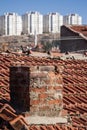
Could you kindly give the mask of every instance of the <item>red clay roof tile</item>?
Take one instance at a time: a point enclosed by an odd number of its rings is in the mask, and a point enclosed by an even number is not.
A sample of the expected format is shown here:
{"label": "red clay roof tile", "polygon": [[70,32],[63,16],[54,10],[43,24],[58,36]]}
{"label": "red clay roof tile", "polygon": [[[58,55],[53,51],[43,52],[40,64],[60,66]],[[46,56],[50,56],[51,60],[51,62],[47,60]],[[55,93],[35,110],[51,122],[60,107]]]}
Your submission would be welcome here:
{"label": "red clay roof tile", "polygon": [[[9,67],[12,65],[26,65],[30,66],[35,65],[59,65],[59,64],[64,66],[63,79],[64,85],[63,92],[64,96],[63,94],[64,109],[68,111],[71,115],[73,114],[72,121],[73,119],[72,125],[79,126],[80,126],[80,124],[84,126],[84,121],[83,123],[82,119],[76,118],[76,116],[74,115],[78,114],[82,115],[87,116],[87,96],[87,61],[75,60],[64,60],[66,61],[60,60],[56,60],[43,58],[39,58],[23,56],[18,56],[13,54],[5,55],[0,54],[0,59],[2,64],[0,64],[0,86],[4,86],[1,88],[0,89],[0,97],[5,100],[10,101],[10,98],[9,93],[10,95],[9,86]],[[58,125],[54,126],[41,126],[43,125],[39,126],[41,127],[33,126],[31,128],[33,130],[33,127],[36,129],[40,129],[42,130],[47,129],[47,127],[50,129],[63,129]],[[3,116],[4,118],[4,114],[9,113],[11,114],[15,112],[12,112],[10,108],[7,107],[2,110],[3,106],[1,106],[0,110],[2,113],[1,112],[1,117]],[[11,117],[5,115],[8,120],[12,118],[13,118],[13,116]],[[66,127],[64,127],[64,129],[69,129]],[[74,128],[70,128],[68,128],[73,130]],[[76,128],[75,126],[75,130]],[[86,121],[87,123],[87,120]]]}

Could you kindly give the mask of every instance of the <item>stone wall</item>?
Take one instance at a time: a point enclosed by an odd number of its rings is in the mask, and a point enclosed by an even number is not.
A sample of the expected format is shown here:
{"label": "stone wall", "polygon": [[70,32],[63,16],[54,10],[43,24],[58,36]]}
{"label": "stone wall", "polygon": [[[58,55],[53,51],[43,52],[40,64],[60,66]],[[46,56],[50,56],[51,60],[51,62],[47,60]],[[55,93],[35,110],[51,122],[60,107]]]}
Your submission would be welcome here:
{"label": "stone wall", "polygon": [[63,83],[61,74],[62,72],[62,67],[58,66],[59,67],[51,66],[37,66],[27,67],[23,67],[19,66],[21,67],[11,67],[11,72],[10,70],[11,78],[10,77],[11,85],[10,83],[11,91],[11,98],[12,103],[16,105],[18,109],[22,109],[21,108],[27,113],[28,112],[32,117],[32,115],[45,116],[57,116],[61,115],[61,113],[63,108],[63,104],[62,100],[63,98],[62,93]]}

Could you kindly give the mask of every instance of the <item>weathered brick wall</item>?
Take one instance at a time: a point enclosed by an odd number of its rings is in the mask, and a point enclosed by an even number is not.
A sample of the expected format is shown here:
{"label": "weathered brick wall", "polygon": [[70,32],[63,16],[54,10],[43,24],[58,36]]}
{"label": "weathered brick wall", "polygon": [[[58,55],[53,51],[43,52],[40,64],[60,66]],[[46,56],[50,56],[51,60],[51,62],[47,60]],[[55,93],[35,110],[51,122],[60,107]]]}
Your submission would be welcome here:
{"label": "weathered brick wall", "polygon": [[35,67],[31,69],[30,80],[30,111],[31,115],[34,114],[42,116],[58,116],[62,108],[62,79],[61,74],[56,74],[56,72],[54,71],[56,71],[54,66],[38,66],[40,67]]}
{"label": "weathered brick wall", "polygon": [[10,84],[11,98],[11,102],[13,103],[14,107],[19,108],[19,110],[25,111],[29,111],[30,102],[29,87],[30,86],[29,83],[30,85],[29,78],[30,72],[29,67],[25,67],[17,66],[19,67],[15,66],[17,67],[11,67],[10,70]]}
{"label": "weathered brick wall", "polygon": [[[13,85],[12,82],[15,80],[12,81],[12,78],[11,79],[11,94],[14,98],[13,102],[17,103],[19,108],[19,103],[21,107],[25,109],[26,110],[24,111],[29,113],[29,115],[47,116],[57,116],[61,114],[62,109],[63,105],[62,98],[63,98],[62,93],[62,89],[63,85],[61,73],[62,73],[62,68],[58,66],[59,67],[49,66],[34,66],[27,68],[27,69],[23,68],[23,71],[21,67],[20,71],[21,69],[21,74],[23,78],[23,79],[21,78],[18,82],[18,84]],[[14,79],[17,77],[18,78],[16,75],[18,72],[16,72],[18,69],[16,70],[13,68],[13,74],[15,76],[11,76]],[[27,70],[29,71],[29,75],[28,76]],[[22,85],[21,81],[24,82]],[[25,69],[25,71],[24,73],[24,69]],[[13,90],[14,87],[14,92]],[[14,74],[15,72],[16,74]],[[25,75],[22,75],[23,74]]]}

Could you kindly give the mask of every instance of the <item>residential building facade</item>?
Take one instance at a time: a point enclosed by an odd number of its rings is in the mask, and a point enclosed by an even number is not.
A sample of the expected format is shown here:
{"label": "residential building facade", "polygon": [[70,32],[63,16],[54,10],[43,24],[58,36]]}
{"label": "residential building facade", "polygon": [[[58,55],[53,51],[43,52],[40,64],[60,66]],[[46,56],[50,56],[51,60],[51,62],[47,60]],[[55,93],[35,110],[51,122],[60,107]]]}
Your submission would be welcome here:
{"label": "residential building facade", "polygon": [[43,32],[43,15],[38,12],[28,12],[22,16],[23,29],[23,33],[26,34],[36,34],[34,33],[38,34],[42,34]]}
{"label": "residential building facade", "polygon": [[50,13],[48,14],[43,16],[43,32],[46,33],[59,33],[60,32],[60,28],[63,24],[63,16],[58,13]]}
{"label": "residential building facade", "polygon": [[21,35],[22,29],[22,20],[21,16],[17,15],[19,14],[13,13],[7,13],[2,16],[0,16],[0,34],[3,35]]}
{"label": "residential building facade", "polygon": [[21,16],[16,13],[5,13],[4,15],[0,16],[0,35],[8,35],[6,36],[14,35],[18,35],[25,34],[34,35],[46,33],[60,33],[60,29],[63,24],[66,25],[82,25],[82,17],[77,14],[72,14],[64,16],[63,16],[57,12],[53,13],[48,13],[50,14],[43,15],[36,11],[34,12],[28,12]]}
{"label": "residential building facade", "polygon": [[71,15],[67,15],[63,17],[63,21],[64,25],[82,25],[82,17],[77,14],[69,14]]}

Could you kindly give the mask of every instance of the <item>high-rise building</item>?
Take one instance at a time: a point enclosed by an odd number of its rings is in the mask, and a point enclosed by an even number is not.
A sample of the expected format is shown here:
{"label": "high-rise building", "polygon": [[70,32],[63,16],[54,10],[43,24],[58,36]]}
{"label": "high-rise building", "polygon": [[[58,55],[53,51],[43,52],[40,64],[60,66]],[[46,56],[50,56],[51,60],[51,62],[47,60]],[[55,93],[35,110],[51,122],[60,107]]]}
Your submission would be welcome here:
{"label": "high-rise building", "polygon": [[67,15],[63,17],[63,21],[64,25],[81,25],[82,23],[82,17],[77,14],[69,14],[71,15]]}
{"label": "high-rise building", "polygon": [[22,20],[21,16],[17,15],[19,14],[13,13],[7,13],[2,16],[0,16],[0,34],[3,35],[20,35],[22,31]]}
{"label": "high-rise building", "polygon": [[22,16],[23,26],[23,33],[26,34],[33,34],[34,36],[35,32],[37,34],[42,34],[43,32],[43,15],[38,12],[28,12]]}
{"label": "high-rise building", "polygon": [[5,16],[3,15],[4,16],[0,16],[0,35],[5,35],[5,33],[6,27],[4,26],[6,26],[5,23]]}
{"label": "high-rise building", "polygon": [[63,16],[58,13],[50,13],[48,14],[43,16],[43,32],[48,33],[60,33],[60,28],[62,24],[63,26]]}

